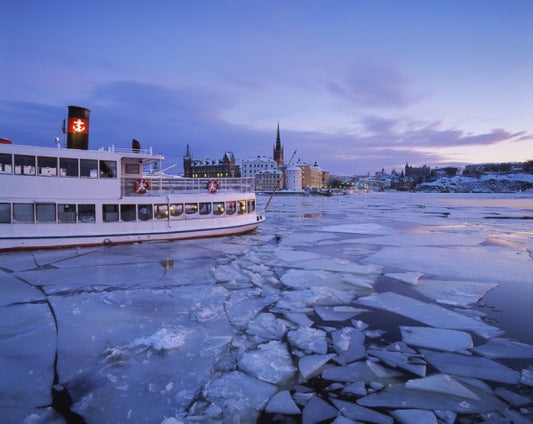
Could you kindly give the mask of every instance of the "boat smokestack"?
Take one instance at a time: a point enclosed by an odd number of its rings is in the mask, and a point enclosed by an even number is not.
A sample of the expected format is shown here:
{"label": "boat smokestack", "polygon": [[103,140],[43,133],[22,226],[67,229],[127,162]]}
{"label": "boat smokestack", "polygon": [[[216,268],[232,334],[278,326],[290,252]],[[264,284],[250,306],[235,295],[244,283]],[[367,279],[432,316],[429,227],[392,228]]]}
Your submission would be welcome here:
{"label": "boat smokestack", "polygon": [[67,148],[74,149],[88,150],[89,128],[89,118],[90,110],[86,108],[75,106],[68,106],[68,120],[67,143]]}

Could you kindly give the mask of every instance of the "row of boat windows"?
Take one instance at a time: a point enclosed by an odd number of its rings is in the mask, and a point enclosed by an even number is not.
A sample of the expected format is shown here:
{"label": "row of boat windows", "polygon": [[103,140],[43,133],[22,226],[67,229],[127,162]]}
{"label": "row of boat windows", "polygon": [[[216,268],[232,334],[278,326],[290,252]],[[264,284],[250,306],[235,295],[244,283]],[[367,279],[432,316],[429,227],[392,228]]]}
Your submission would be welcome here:
{"label": "row of boat windows", "polygon": [[[0,173],[6,174],[25,175],[53,176],[70,177],[105,178],[117,178],[117,162],[109,160],[83,159],[73,158],[23,155],[0,153]],[[139,172],[138,166],[136,171]]]}
{"label": "row of boat windows", "polygon": [[[218,202],[182,203],[162,204],[102,204],[102,222],[166,220],[176,220],[188,216],[192,217],[213,215],[219,216],[251,213],[255,211],[255,200],[246,200]],[[96,205],[92,204],[17,203],[0,203],[0,223],[74,223],[78,222],[83,223],[96,222]]]}

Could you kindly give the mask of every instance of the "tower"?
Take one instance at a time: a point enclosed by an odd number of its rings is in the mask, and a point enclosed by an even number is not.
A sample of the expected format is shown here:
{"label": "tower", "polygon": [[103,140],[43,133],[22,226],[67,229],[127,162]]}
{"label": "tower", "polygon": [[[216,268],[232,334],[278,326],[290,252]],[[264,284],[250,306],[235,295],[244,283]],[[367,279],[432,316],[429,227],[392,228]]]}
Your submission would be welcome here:
{"label": "tower", "polygon": [[275,145],[273,151],[273,158],[276,163],[276,167],[279,169],[284,164],[283,149],[280,138],[279,122],[278,124],[277,131],[277,136]]}
{"label": "tower", "polygon": [[187,143],[187,147],[185,155],[183,158],[183,162],[184,174],[185,177],[191,177],[192,175],[192,157],[189,150],[189,146]]}

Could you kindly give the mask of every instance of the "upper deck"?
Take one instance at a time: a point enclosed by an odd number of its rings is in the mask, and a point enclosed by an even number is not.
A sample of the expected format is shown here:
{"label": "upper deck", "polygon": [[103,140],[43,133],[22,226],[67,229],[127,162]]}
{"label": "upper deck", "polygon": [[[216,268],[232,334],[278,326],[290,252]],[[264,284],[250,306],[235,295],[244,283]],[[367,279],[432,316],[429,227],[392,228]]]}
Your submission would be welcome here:
{"label": "upper deck", "polygon": [[[151,149],[120,149],[112,146],[107,149],[89,150],[27,146],[8,144],[0,144],[0,182],[3,186],[2,199],[28,199],[34,202],[46,199],[118,199],[126,197],[144,197],[207,193],[206,185],[210,179],[196,179],[165,175],[161,173],[147,174],[145,169],[151,164],[159,164],[159,170],[164,156],[153,153]],[[255,191],[253,178],[220,178],[217,191],[248,193]],[[145,191],[136,189],[136,184],[141,179],[149,181],[149,189]]]}

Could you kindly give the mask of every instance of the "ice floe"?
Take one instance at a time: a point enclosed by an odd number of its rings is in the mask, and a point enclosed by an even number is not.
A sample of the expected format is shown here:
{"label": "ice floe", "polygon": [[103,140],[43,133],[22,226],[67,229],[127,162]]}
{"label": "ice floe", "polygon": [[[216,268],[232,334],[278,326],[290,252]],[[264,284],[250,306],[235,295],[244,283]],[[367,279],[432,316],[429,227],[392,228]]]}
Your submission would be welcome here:
{"label": "ice floe", "polygon": [[419,280],[423,275],[423,273],[415,272],[403,272],[399,273],[389,273],[385,274],[387,277],[392,278],[407,284],[413,286],[417,285]]}
{"label": "ice floe", "polygon": [[397,419],[399,423],[404,424],[438,424],[437,419],[434,413],[430,411],[417,409],[399,409],[392,412],[393,416]]}
{"label": "ice floe", "polygon": [[397,232],[393,229],[379,224],[371,223],[366,223],[364,224],[345,224],[325,226],[320,229],[320,231],[328,232],[341,233],[361,234],[381,236],[386,235],[394,234]]}
{"label": "ice floe", "polygon": [[517,384],[520,379],[520,373],[504,365],[487,358],[472,356],[466,356],[448,352],[437,352],[421,349],[421,352],[426,360],[434,367],[443,373],[454,375],[476,378],[510,384]]}
{"label": "ice floe", "polygon": [[328,344],[326,336],[326,332],[320,329],[307,327],[289,331],[288,336],[289,343],[293,346],[307,353],[326,354]]}
{"label": "ice floe", "polygon": [[376,293],[358,299],[357,303],[362,305],[376,308],[399,314],[437,328],[454,329],[472,331],[486,338],[494,337],[502,334],[502,331],[483,322],[433,304],[427,303],[394,293],[390,292]]}
{"label": "ice floe", "polygon": [[471,335],[463,331],[428,327],[399,326],[403,341],[409,345],[424,347],[432,349],[452,352],[459,351],[464,351],[473,347],[473,343]]}
{"label": "ice floe", "polygon": [[445,374],[436,374],[434,375],[422,378],[409,380],[405,383],[405,388],[414,389],[451,395],[458,396],[470,399],[478,399],[480,397],[449,375]]}
{"label": "ice floe", "polygon": [[311,355],[305,356],[299,359],[298,364],[298,368],[303,379],[307,380],[320,374],[322,370],[323,366],[336,356],[335,354],[328,354],[326,355]]}
{"label": "ice floe", "polygon": [[417,291],[441,304],[462,307],[467,307],[478,302],[489,291],[498,286],[496,283],[485,283],[465,281],[431,280],[422,279],[416,288]]}
{"label": "ice floe", "polygon": [[504,338],[494,338],[481,345],[475,347],[474,350],[478,353],[486,357],[491,358],[533,358],[533,346]]}
{"label": "ice floe", "polygon": [[291,415],[300,414],[300,408],[297,406],[288,390],[284,390],[277,393],[272,397],[268,403],[265,408],[265,412],[273,414],[280,414]]}
{"label": "ice floe", "polygon": [[357,360],[366,357],[365,338],[363,332],[357,329],[349,327],[344,328],[333,332],[331,335],[333,346],[338,355],[335,359],[337,363],[344,364],[349,363]]}

